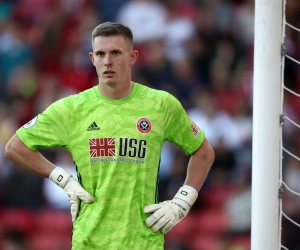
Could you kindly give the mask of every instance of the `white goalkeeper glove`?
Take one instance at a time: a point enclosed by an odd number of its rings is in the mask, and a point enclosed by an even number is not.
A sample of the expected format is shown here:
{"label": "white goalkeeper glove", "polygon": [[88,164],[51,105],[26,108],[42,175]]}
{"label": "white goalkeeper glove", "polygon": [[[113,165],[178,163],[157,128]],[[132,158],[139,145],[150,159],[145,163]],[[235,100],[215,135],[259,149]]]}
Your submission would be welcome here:
{"label": "white goalkeeper glove", "polygon": [[161,231],[161,233],[166,234],[170,230],[186,216],[190,210],[190,209],[196,200],[198,196],[198,192],[192,187],[187,185],[183,185],[185,186],[181,187],[172,200],[165,201],[161,203],[148,205],[144,207],[144,213],[154,213],[146,219],[145,223],[147,227],[150,227],[153,232]]}
{"label": "white goalkeeper glove", "polygon": [[80,200],[82,200],[86,203],[92,203],[94,202],[94,198],[81,186],[79,182],[75,179],[67,172],[63,169],[59,167],[56,167],[51,173],[49,177],[49,179],[59,186],[63,189],[64,189],[68,196],[70,202],[71,208],[72,222],[74,222],[77,216],[79,210]]}

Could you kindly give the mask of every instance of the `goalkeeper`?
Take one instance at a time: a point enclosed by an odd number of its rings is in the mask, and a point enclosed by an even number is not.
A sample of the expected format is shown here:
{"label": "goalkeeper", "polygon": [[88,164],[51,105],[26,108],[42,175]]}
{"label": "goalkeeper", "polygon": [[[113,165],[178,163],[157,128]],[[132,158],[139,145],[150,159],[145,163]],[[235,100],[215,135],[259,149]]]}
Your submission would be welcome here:
{"label": "goalkeeper", "polygon": [[[100,249],[115,250],[162,250],[164,245],[164,235],[186,216],[197,198],[198,193],[214,160],[214,152],[204,133],[187,115],[179,101],[171,94],[141,85],[131,80],[131,69],[138,57],[138,51],[133,48],[133,35],[129,28],[121,24],[108,22],[99,25],[92,31],[92,43],[93,51],[88,54],[96,70],[98,78],[98,85],[80,93],[63,98],[50,105],[46,110],[18,129],[5,148],[6,157],[30,171],[49,179],[65,190],[70,202],[73,225],[72,250]],[[163,141],[170,141],[183,149],[186,154],[191,155],[187,170],[185,181],[172,200],[158,202],[157,193],[159,165]],[[77,173],[78,181],[62,168],[54,165],[40,154],[39,150],[54,147],[65,147],[72,155]]]}

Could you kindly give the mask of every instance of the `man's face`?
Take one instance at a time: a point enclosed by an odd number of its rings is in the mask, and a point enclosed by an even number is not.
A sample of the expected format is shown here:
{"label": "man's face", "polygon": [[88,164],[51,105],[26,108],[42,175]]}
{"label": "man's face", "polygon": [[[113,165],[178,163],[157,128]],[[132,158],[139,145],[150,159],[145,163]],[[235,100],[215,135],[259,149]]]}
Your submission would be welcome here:
{"label": "man's face", "polygon": [[95,38],[93,42],[93,54],[92,51],[89,55],[93,64],[95,67],[98,75],[99,83],[113,87],[131,81],[131,67],[135,62],[138,56],[138,52],[132,50],[132,45],[127,39],[120,35],[115,35],[113,36],[100,36]]}

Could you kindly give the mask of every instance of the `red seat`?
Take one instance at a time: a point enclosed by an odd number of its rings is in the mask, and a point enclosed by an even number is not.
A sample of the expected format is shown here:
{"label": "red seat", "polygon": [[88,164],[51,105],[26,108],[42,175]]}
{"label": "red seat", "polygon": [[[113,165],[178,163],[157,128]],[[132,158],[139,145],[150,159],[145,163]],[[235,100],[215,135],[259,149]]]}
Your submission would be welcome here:
{"label": "red seat", "polygon": [[196,226],[196,231],[202,235],[219,235],[229,230],[229,219],[227,215],[223,210],[217,209],[206,209],[199,212],[197,219],[195,222]]}
{"label": "red seat", "polygon": [[71,248],[71,236],[59,235],[55,233],[47,232],[49,233],[36,233],[31,235],[28,239],[29,244],[32,250],[54,250],[58,249],[65,250],[70,250]]}
{"label": "red seat", "polygon": [[237,192],[237,188],[235,186],[225,185],[227,186],[213,187],[204,191],[202,195],[203,197],[203,199],[202,200],[205,205],[205,206],[213,208],[222,208],[223,206],[226,202],[228,200]]}
{"label": "red seat", "polygon": [[0,211],[0,223],[4,229],[8,231],[11,230],[19,230],[25,233],[31,231],[34,225],[34,223],[32,215],[30,211],[26,209],[22,208],[5,208]]}
{"label": "red seat", "polygon": [[210,235],[203,236],[199,235],[199,236],[194,238],[190,243],[189,245],[191,248],[191,250],[214,250],[216,246],[218,239],[216,236],[208,236]]}
{"label": "red seat", "polygon": [[45,233],[50,232],[55,232],[56,234],[60,234],[71,235],[72,229],[72,224],[71,215],[69,211],[60,210],[48,209],[44,209],[37,211],[37,212],[34,217],[35,221],[35,229],[37,232],[41,232]]}

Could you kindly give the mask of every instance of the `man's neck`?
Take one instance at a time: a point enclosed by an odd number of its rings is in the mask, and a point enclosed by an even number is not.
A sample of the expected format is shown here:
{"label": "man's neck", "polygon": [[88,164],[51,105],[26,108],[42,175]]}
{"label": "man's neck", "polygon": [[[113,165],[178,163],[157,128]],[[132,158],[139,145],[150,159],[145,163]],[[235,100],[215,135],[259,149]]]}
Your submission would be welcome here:
{"label": "man's neck", "polygon": [[111,86],[98,84],[98,88],[101,94],[106,97],[110,99],[117,100],[125,98],[130,95],[131,92],[133,88],[134,83],[131,80],[129,84],[123,84],[118,86],[112,87]]}

